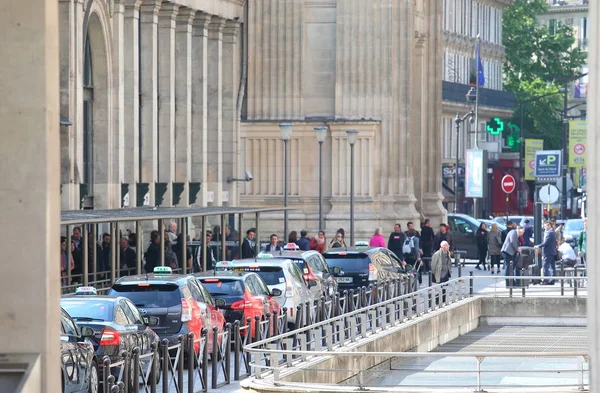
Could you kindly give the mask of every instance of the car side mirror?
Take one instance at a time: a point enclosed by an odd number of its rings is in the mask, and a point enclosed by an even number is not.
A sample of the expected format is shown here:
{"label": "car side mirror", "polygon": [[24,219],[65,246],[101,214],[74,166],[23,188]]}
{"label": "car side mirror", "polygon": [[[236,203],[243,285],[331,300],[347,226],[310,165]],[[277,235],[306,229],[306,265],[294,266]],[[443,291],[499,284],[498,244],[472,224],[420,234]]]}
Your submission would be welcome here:
{"label": "car side mirror", "polygon": [[309,280],[308,283],[308,287],[310,288],[316,286],[317,286],[317,281],[315,280]]}
{"label": "car side mirror", "polygon": [[94,330],[92,328],[85,326],[83,327],[81,327],[81,336],[85,338],[90,338],[94,336],[95,334]]}
{"label": "car side mirror", "polygon": [[271,296],[277,297],[281,296],[283,292],[279,289],[277,288],[273,288],[271,291]]}
{"label": "car side mirror", "polygon": [[332,270],[333,274],[339,275],[340,271],[341,273],[341,268],[336,266],[337,267],[333,267]]}
{"label": "car side mirror", "polygon": [[222,307],[226,306],[226,301],[224,299],[218,298],[219,299],[214,299],[216,307]]}

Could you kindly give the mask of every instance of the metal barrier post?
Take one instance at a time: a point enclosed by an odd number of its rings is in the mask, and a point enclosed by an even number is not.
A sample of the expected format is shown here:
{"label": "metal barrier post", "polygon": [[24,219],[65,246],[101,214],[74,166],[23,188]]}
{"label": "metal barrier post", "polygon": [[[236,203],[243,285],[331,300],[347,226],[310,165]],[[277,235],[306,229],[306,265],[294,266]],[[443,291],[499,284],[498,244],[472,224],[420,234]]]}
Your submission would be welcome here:
{"label": "metal barrier post", "polygon": [[459,259],[458,266],[458,277],[461,277],[462,275],[462,264],[460,262],[460,254],[458,254],[457,257],[458,261]]}
{"label": "metal barrier post", "polygon": [[234,334],[234,378],[236,381],[240,380],[240,337],[241,339],[240,332],[240,321],[235,321],[234,324],[234,330],[233,328]]}
{"label": "metal barrier post", "polygon": [[573,283],[574,293],[574,297],[577,297],[578,293],[578,288],[577,271],[577,267],[575,264],[574,269]]}
{"label": "metal barrier post", "polygon": [[[97,264],[98,259],[96,243],[98,236],[97,232],[98,224],[91,224],[92,232],[93,245],[92,250],[92,279],[95,284],[98,279],[98,262]],[[87,253],[90,246],[88,242],[88,245],[83,252]],[[89,268],[88,266],[88,285],[89,283]],[[105,274],[105,271],[100,272]],[[86,226],[88,225],[83,225]],[[89,264],[89,259],[88,262]]]}
{"label": "metal barrier post", "polygon": [[414,281],[414,277],[410,276],[408,278],[408,287],[409,289],[407,293],[411,293],[414,292],[413,289]]}
{"label": "metal barrier post", "polygon": [[110,366],[111,364],[109,356],[105,356],[103,360],[104,369],[103,378],[104,392],[106,393],[110,391],[109,383],[109,377],[113,377],[113,383],[115,378],[111,375],[110,370]]}
{"label": "metal barrier post", "polygon": [[227,260],[227,254],[226,237],[225,233],[226,219],[226,215],[222,213],[221,218],[221,225],[219,237],[220,237],[221,245],[221,256],[220,260],[225,261],[223,260]]}
{"label": "metal barrier post", "polygon": [[255,315],[254,326],[254,332],[253,336],[254,342],[260,341],[262,336],[261,334],[261,330],[260,317],[257,315]]}
{"label": "metal barrier post", "polygon": [[[512,297],[513,295],[513,290],[514,280],[515,279],[511,278],[509,280],[509,297]],[[511,277],[514,275],[514,267],[513,262],[512,260],[509,264],[509,273]]]}
{"label": "metal barrier post", "polygon": [[480,393],[486,392],[482,389],[481,378],[481,364],[485,358],[481,357],[476,357],[477,363],[477,390],[474,392],[482,392]]}
{"label": "metal barrier post", "polygon": [[218,387],[218,365],[219,361],[218,338],[218,327],[214,326],[212,333],[212,346],[211,350],[212,368],[212,388],[215,389]]}
{"label": "metal barrier post", "polygon": [[159,348],[160,342],[156,343],[152,343],[151,345],[151,349],[153,354],[153,364],[158,361],[159,367],[154,370],[152,376],[153,374],[153,377],[150,384],[151,393],[156,393],[157,391],[157,377],[156,372],[160,372],[161,368],[165,364],[161,365],[160,362],[162,360],[159,356]]}
{"label": "metal barrier post", "polygon": [[274,309],[276,310],[273,310],[272,321],[273,321],[272,326],[272,332],[274,336],[280,335],[279,334],[279,319],[278,321],[279,315],[278,310]]}
{"label": "metal barrier post", "polygon": [[[433,284],[433,272],[431,271],[429,271],[429,286],[431,287]],[[472,271],[471,274],[472,276]]]}
{"label": "metal barrier post", "polygon": [[[526,290],[525,281],[522,279],[521,279],[522,295],[523,298],[527,297],[526,296]],[[524,277],[525,273],[525,269],[523,267],[521,270],[521,277]]]}
{"label": "metal barrier post", "polygon": [[230,343],[231,331],[232,327],[231,323],[227,323],[225,326],[224,334],[221,348],[225,347],[224,355],[226,374],[225,372],[226,379],[226,383],[229,384],[231,383],[231,356]]}
{"label": "metal barrier post", "polygon": [[[67,277],[66,287],[70,287],[72,280],[71,262],[72,260],[74,264],[73,255],[71,249],[72,236],[71,227],[71,226],[67,225],[66,228],[66,251],[68,256],[67,261],[67,266],[65,266],[65,267],[67,271],[66,275]],[[69,290],[68,288],[67,291]]]}
{"label": "metal barrier post", "polygon": [[[118,233],[117,230],[117,224],[113,221],[110,225],[110,242],[109,246],[110,254],[110,281],[109,286],[116,281],[116,277],[117,264],[116,253],[116,238]],[[103,258],[104,260],[104,255]]]}
{"label": "metal barrier post", "polygon": [[178,376],[178,381],[177,385],[180,392],[183,390],[182,388],[184,384],[184,367],[185,341],[184,343],[185,336],[181,335],[178,338],[179,346],[181,351],[178,360],[178,366],[177,364],[178,369],[177,372]]}
{"label": "metal barrier post", "polygon": [[165,392],[169,391],[169,376],[168,378],[169,373],[170,359],[168,348],[168,340],[164,339],[161,343],[161,358],[163,362],[162,369],[162,391]]}
{"label": "metal barrier post", "polygon": [[[86,223],[82,227],[82,237],[81,241],[82,245],[83,263],[82,270],[83,276],[80,282],[85,286],[89,285],[88,284],[89,264],[88,266],[89,260],[89,248],[88,244],[89,242],[88,227]],[[92,249],[95,250],[95,247]],[[93,265],[96,266],[96,264]]]}
{"label": "metal barrier post", "polygon": [[564,278],[565,276],[564,265],[561,261],[561,267],[560,276],[563,278],[560,280],[561,292],[561,296],[564,296],[564,285],[565,281]]}
{"label": "metal barrier post", "polygon": [[160,239],[160,265],[158,266],[165,266],[165,227],[163,218],[158,220]]}
{"label": "metal barrier post", "polygon": [[474,294],[474,275],[472,270],[469,275],[470,275],[469,282],[469,293],[472,297]]}
{"label": "metal barrier post", "polygon": [[138,275],[142,273],[142,238],[141,225],[140,221],[135,221],[136,230],[136,274],[139,274]]}
{"label": "metal barrier post", "polygon": [[[182,261],[179,262],[182,268],[182,274],[187,274],[187,260],[189,256],[187,254],[188,241],[187,237],[188,232],[187,225],[187,219],[182,217],[181,222],[182,245],[180,245],[181,251]],[[193,267],[190,267],[190,273],[194,272],[193,271]]]}
{"label": "metal barrier post", "polygon": [[[203,391],[207,392],[208,388],[208,363],[209,341],[208,342],[209,335],[209,331],[204,327],[201,331],[201,336],[204,340],[204,343],[202,355],[202,377],[205,382],[203,386]],[[164,393],[168,390],[163,390]]]}
{"label": "metal barrier post", "polygon": [[187,366],[188,372],[188,393],[194,393],[194,365],[196,357],[194,347],[194,333],[189,332],[187,336],[187,344],[188,362]]}

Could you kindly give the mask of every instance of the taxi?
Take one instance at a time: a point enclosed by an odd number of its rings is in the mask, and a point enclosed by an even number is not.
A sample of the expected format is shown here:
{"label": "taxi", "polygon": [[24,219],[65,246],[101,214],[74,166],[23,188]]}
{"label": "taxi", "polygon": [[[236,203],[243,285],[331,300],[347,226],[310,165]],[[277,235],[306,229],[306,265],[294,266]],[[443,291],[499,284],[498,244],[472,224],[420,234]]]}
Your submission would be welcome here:
{"label": "taxi", "polygon": [[272,254],[263,252],[258,254],[256,259],[252,258],[232,261],[225,261],[217,263],[215,269],[215,274],[223,274],[224,272],[255,273],[263,280],[273,295],[275,295],[275,288],[282,293],[278,296],[274,296],[279,305],[282,309],[287,307],[288,323],[288,327],[291,329],[295,328],[296,307],[310,301],[311,306],[316,298],[309,288],[309,284],[305,279],[302,273],[293,260],[282,256],[273,256]]}

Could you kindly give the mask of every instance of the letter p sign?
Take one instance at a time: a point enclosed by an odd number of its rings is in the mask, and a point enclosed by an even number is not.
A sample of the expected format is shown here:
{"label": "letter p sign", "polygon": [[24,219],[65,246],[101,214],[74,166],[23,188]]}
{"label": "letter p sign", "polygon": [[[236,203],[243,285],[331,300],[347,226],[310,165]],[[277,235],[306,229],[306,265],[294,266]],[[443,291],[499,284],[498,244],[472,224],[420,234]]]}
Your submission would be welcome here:
{"label": "letter p sign", "polygon": [[549,155],[547,158],[547,165],[549,166],[554,165],[554,161],[555,162],[557,157],[553,155]]}

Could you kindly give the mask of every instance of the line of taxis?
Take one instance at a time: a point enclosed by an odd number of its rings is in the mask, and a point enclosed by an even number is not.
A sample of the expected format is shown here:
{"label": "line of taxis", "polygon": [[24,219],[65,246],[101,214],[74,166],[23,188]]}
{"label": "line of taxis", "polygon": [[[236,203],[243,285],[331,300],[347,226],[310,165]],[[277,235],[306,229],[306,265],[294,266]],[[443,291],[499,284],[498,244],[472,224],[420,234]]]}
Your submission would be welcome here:
{"label": "line of taxis", "polygon": [[[255,258],[217,263],[214,272],[185,275],[173,274],[169,267],[156,267],[153,273],[119,278],[112,286],[106,295],[100,296],[93,287],[79,287],[75,294],[63,296],[61,300],[62,312],[61,357],[63,389],[64,393],[83,392],[98,392],[104,373],[102,360],[108,355],[112,363],[120,362],[123,350],[129,353],[136,347],[140,348],[140,355],[148,354],[165,338],[171,345],[178,344],[178,336],[192,333],[198,338],[205,327],[211,333],[214,327],[220,334],[227,323],[238,321],[244,326],[246,320],[265,319],[268,315],[279,314],[287,308],[289,328],[295,328],[296,306],[337,292],[337,283],[323,256],[315,251],[299,251],[295,245],[289,245],[277,255],[262,252]],[[160,380],[159,360],[149,356],[140,376]],[[256,335],[254,323],[240,334]],[[140,381],[133,381],[133,372],[127,383],[131,391]],[[119,379],[122,370],[111,368],[110,373]],[[208,346],[212,348],[213,334],[208,334]],[[193,348],[199,353],[199,342]],[[223,335],[217,334],[217,340],[221,340]]]}

